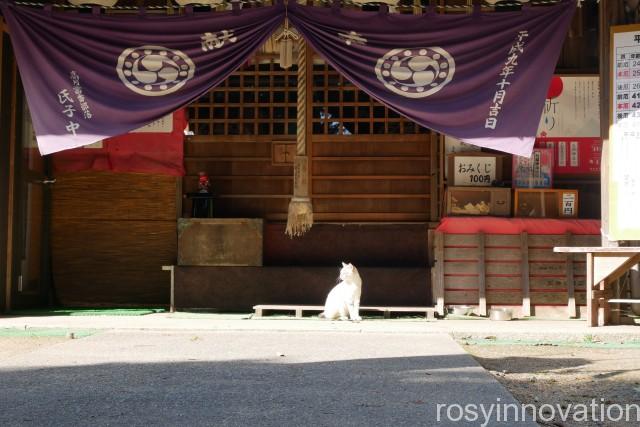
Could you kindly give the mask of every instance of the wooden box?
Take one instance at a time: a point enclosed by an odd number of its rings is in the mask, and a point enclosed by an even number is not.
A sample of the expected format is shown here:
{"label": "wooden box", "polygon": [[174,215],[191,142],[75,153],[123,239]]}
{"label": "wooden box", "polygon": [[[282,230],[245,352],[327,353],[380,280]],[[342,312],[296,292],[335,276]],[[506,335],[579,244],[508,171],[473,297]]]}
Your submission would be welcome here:
{"label": "wooden box", "polygon": [[[545,235],[522,232],[515,234],[470,233],[467,225],[460,225],[466,230],[460,235],[450,224],[448,232],[435,231],[434,236],[434,248],[435,264],[432,270],[432,295],[438,314],[445,315],[445,306],[466,305],[474,306],[475,315],[487,316],[490,307],[508,307],[513,309],[515,317],[538,316],[543,317],[579,317],[586,304],[585,281],[586,267],[583,254],[553,253],[553,246],[598,246],[600,241],[600,234],[573,235],[569,233]],[[519,227],[509,219],[493,219],[492,222],[505,221],[505,228],[512,232]],[[593,234],[595,228],[585,223],[583,229]]]}
{"label": "wooden box", "polygon": [[446,215],[453,216],[465,215],[480,216],[511,216],[511,188],[489,188],[467,187],[448,187],[446,195]]}
{"label": "wooden box", "polygon": [[565,189],[515,189],[514,216],[519,217],[548,218],[578,218],[578,191]]}
{"label": "wooden box", "polygon": [[471,152],[461,152],[449,154],[447,158],[448,163],[447,168],[448,173],[447,178],[447,182],[449,186],[479,186],[490,187],[493,181],[504,181],[504,163],[507,156],[505,155],[473,151]]}
{"label": "wooden box", "polygon": [[180,218],[178,222],[178,265],[187,266],[263,266],[263,219],[255,219],[231,218],[227,219],[213,218]]}

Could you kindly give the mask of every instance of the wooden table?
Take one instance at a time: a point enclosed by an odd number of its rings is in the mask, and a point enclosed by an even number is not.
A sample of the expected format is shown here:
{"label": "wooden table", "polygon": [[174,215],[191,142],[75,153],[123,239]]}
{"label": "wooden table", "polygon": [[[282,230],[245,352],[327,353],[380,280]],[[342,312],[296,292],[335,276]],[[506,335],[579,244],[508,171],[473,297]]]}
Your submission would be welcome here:
{"label": "wooden table", "polygon": [[618,299],[612,298],[611,285],[615,282],[633,266],[640,263],[640,247],[555,247],[553,252],[570,253],[586,253],[586,295],[589,326],[603,326],[611,322],[611,311],[610,304],[631,303],[640,302],[636,300]]}

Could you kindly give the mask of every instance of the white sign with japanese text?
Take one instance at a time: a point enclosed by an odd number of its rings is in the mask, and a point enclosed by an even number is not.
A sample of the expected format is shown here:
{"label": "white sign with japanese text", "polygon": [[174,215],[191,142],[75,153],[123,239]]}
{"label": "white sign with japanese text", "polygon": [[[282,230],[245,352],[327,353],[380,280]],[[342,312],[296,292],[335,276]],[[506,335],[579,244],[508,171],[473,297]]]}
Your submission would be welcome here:
{"label": "white sign with japanese text", "polygon": [[171,133],[173,129],[173,114],[169,114],[144,126],[134,130],[130,133]]}
{"label": "white sign with japanese text", "polygon": [[640,158],[640,25],[612,27],[612,40],[613,48],[611,52],[612,69],[611,106],[611,122],[609,160],[609,220],[608,239],[613,240],[640,240],[640,222],[637,217],[640,212],[640,168],[637,163]]}
{"label": "white sign with japanese text", "polygon": [[464,156],[455,156],[454,161],[454,186],[490,186],[492,181],[496,180],[496,157]]}
{"label": "white sign with japanese text", "polygon": [[575,215],[575,207],[576,197],[574,193],[563,193],[562,198],[562,216],[570,217]]}
{"label": "white sign with japanese text", "polygon": [[600,110],[599,106],[600,88],[598,76],[554,76],[550,89],[553,97],[546,100],[538,130],[537,136],[550,138],[559,137],[600,137]]}

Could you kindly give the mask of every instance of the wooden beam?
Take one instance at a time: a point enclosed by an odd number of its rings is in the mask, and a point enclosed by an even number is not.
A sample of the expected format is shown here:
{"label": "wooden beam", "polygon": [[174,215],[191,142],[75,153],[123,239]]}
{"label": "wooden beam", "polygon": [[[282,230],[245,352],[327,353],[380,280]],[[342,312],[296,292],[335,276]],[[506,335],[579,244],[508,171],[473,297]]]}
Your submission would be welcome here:
{"label": "wooden beam", "polygon": [[628,270],[640,262],[640,253],[620,255],[614,254],[602,254],[594,253],[594,283],[598,283],[603,282],[606,286],[616,281]]}
{"label": "wooden beam", "polygon": [[485,238],[485,234],[481,232],[478,235],[478,251],[479,255],[478,266],[478,303],[479,301],[478,314],[481,316],[487,316],[486,282],[486,267]]}
{"label": "wooden beam", "polygon": [[561,253],[593,253],[595,254],[600,253],[604,253],[611,254],[617,256],[624,254],[633,254],[640,253],[640,247],[634,246],[635,247],[628,246],[612,247],[602,246],[597,247],[554,247],[554,252]]}
{"label": "wooden beam", "polygon": [[522,315],[530,318],[531,314],[530,281],[529,268],[528,234],[526,231],[520,234],[521,238],[521,279],[522,301]]}

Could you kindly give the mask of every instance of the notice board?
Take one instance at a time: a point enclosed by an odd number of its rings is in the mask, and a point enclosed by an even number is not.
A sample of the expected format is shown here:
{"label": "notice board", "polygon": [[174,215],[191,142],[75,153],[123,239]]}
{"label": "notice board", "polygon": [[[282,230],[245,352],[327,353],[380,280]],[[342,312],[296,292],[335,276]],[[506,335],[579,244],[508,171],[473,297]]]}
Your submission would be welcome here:
{"label": "notice board", "polygon": [[610,101],[611,105],[609,152],[608,160],[609,180],[608,186],[609,194],[609,240],[640,240],[640,222],[638,218],[640,211],[640,24],[611,27],[611,47],[610,51],[611,73]]}

